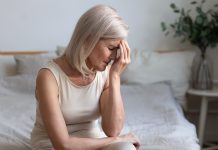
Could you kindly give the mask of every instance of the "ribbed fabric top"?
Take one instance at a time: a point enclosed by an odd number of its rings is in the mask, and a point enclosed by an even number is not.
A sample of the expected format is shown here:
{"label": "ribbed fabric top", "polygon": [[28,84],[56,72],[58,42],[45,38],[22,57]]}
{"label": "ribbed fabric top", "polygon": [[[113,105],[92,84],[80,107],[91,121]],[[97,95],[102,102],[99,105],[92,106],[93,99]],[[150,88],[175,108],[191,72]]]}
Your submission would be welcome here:
{"label": "ribbed fabric top", "polygon": [[[105,69],[105,71],[96,73],[95,77],[91,83],[85,86],[79,86],[72,82],[69,78],[63,71],[55,62],[51,60],[43,67],[50,70],[54,76],[57,82],[59,91],[59,102],[60,106],[69,134],[73,135],[82,136],[93,137],[97,135],[90,135],[90,132],[96,128],[96,120],[100,117],[99,108],[99,99],[103,90],[108,74],[108,68]],[[36,115],[36,120],[34,128],[32,134],[32,139],[33,145],[37,143],[37,141],[44,139],[48,137],[39,111],[37,106]],[[85,134],[87,130],[87,135]],[[80,133],[81,130],[81,135]]]}

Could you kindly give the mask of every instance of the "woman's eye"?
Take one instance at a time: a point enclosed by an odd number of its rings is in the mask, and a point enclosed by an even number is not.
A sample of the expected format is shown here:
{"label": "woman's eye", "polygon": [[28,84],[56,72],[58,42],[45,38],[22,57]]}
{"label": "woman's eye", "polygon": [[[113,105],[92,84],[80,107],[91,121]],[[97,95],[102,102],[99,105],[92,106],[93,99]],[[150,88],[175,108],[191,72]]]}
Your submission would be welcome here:
{"label": "woman's eye", "polygon": [[117,49],[118,48],[107,48],[111,51],[113,51]]}

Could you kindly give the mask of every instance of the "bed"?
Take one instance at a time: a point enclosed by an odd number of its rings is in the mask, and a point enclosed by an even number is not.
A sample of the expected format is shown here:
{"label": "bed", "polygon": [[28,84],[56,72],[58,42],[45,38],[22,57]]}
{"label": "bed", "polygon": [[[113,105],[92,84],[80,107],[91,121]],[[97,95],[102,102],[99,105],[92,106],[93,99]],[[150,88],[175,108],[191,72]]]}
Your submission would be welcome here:
{"label": "bed", "polygon": [[[195,126],[188,121],[184,116],[182,108],[185,107],[185,90],[187,90],[189,73],[191,61],[194,55],[190,52],[172,53],[159,53],[153,52],[135,51],[132,56],[132,62],[123,74],[121,78],[122,83],[121,88],[121,92],[124,100],[124,104],[126,115],[126,119],[125,126],[122,131],[122,134],[126,133],[130,131],[136,134],[142,142],[141,150],[200,150]],[[46,54],[39,52],[27,56],[26,53],[19,54],[11,53],[2,56],[0,52],[0,66],[1,70],[0,85],[0,150],[30,150],[30,134],[35,118],[35,107],[36,107],[34,95],[35,79],[35,75],[40,66],[48,60],[57,56],[53,53]]]}

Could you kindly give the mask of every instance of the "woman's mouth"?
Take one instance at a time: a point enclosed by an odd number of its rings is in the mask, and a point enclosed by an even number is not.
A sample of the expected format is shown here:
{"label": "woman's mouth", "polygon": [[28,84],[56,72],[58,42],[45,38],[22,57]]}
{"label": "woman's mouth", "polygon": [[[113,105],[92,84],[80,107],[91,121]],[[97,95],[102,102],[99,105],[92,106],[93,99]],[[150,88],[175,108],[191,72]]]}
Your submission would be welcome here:
{"label": "woman's mouth", "polygon": [[108,60],[110,61],[105,61],[105,64],[108,65],[112,65],[113,64],[113,60]]}
{"label": "woman's mouth", "polygon": [[109,61],[108,61],[103,62],[107,65],[112,61],[110,59]]}

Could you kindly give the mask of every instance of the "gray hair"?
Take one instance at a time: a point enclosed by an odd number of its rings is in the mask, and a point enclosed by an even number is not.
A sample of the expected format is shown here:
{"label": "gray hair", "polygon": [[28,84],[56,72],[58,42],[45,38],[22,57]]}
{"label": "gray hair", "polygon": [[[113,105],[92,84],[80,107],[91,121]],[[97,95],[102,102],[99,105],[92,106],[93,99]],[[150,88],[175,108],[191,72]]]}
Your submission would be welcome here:
{"label": "gray hair", "polygon": [[65,52],[66,57],[68,61],[72,67],[77,69],[83,76],[85,76],[93,72],[88,68],[86,64],[86,60],[91,53],[98,41],[102,39],[114,39],[119,38],[124,39],[127,37],[128,33],[128,27],[122,19],[117,13],[115,9],[111,7],[102,5],[98,5],[93,7],[83,14],[80,18],[75,28],[74,32],[68,45]]}

